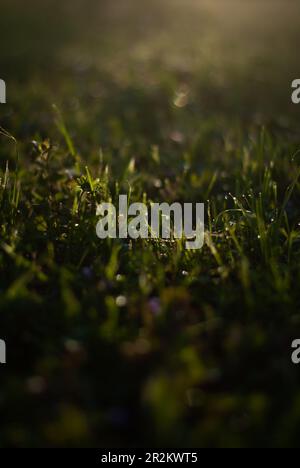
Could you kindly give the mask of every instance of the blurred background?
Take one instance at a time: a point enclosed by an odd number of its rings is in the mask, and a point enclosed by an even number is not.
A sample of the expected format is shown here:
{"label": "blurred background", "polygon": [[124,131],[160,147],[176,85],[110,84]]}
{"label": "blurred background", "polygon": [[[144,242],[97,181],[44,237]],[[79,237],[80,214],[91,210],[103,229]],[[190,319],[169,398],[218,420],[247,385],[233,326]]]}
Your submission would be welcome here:
{"label": "blurred background", "polygon": [[[197,112],[200,118],[204,113],[227,113],[247,119],[255,113],[258,118],[273,118],[276,111],[278,117],[285,117],[285,111],[295,111],[295,106],[290,105],[290,83],[299,73],[298,52],[299,36],[298,5],[296,0],[243,1],[235,0],[170,0],[156,1],[116,0],[60,1],[46,0],[42,3],[31,0],[25,3],[17,0],[3,0],[1,19],[0,67],[2,78],[8,81],[8,102],[17,106],[28,96],[29,106],[41,99],[74,109],[74,119],[95,123],[96,106],[99,113],[106,96],[114,95],[116,101],[108,107],[120,104],[122,113],[131,93],[139,94],[140,99],[164,100],[179,92],[178,105],[190,112]],[[13,115],[5,115],[5,109],[1,109],[2,119],[6,117],[8,126],[14,124]],[[27,115],[27,125],[34,125],[36,114]],[[150,112],[158,117],[159,109],[152,107]],[[89,115],[85,115],[85,103],[90,105]],[[133,119],[128,108],[128,120]]]}

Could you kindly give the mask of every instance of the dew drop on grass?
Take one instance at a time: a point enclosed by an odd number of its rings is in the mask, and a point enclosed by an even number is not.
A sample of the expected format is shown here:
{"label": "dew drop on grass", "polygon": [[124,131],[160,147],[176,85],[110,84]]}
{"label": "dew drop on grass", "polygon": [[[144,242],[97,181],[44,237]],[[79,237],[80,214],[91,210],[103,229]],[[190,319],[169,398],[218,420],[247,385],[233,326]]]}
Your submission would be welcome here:
{"label": "dew drop on grass", "polygon": [[125,307],[127,304],[127,300],[125,296],[118,296],[116,299],[116,305],[119,307]]}

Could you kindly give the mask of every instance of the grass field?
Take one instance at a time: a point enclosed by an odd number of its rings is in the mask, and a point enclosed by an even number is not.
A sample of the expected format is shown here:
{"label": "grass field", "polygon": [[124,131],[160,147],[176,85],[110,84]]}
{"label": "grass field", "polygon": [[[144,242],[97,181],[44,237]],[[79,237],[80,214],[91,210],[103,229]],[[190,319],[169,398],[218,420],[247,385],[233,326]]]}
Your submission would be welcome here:
{"label": "grass field", "polygon": [[[300,335],[300,150],[299,107],[291,104],[291,81],[300,77],[299,47],[300,39],[299,5],[293,0],[252,1],[140,0],[108,1],[2,0],[0,22],[0,77],[7,82],[7,104],[0,107],[0,337],[7,342],[7,366],[0,366],[0,447],[81,447],[207,447],[298,446],[300,433],[300,370],[291,363],[291,342]],[[206,243],[202,251],[185,251],[181,243],[162,241],[99,240],[96,235],[96,205],[102,201],[117,200],[119,193],[129,194],[131,201],[206,202]]]}

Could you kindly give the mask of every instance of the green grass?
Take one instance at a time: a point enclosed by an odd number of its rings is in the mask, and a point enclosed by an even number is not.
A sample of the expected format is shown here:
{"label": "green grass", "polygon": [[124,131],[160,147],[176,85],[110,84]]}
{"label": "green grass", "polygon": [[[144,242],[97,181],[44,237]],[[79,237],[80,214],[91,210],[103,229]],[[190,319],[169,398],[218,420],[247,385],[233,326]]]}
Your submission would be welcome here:
{"label": "green grass", "polygon": [[[0,108],[0,338],[7,339],[8,365],[0,369],[0,446],[170,446],[178,447],[229,446],[298,446],[300,411],[299,372],[291,363],[291,341],[299,337],[300,271],[300,169],[298,108],[290,106],[290,78],[297,78],[296,45],[298,23],[295,17],[283,39],[268,21],[263,25],[250,8],[246,15],[234,2],[220,30],[216,12],[187,10],[178,1],[172,14],[169,4],[148,6],[142,20],[143,7],[129,1],[129,11],[115,11],[104,2],[100,17],[79,3],[73,12],[67,1],[50,15],[48,1],[45,7],[22,8],[6,1],[0,20],[7,40],[15,41],[15,57],[1,47],[3,76],[7,81],[8,105]],[[186,251],[181,244],[164,241],[99,240],[96,235],[96,207],[101,201],[117,200],[119,193],[130,194],[131,201],[206,202],[206,246],[200,251]],[[49,28],[45,31],[35,19],[47,14]],[[281,28],[280,15],[275,8],[275,26]],[[17,38],[11,33],[11,25],[19,26]],[[278,41],[277,56],[272,50],[273,40]],[[230,25],[237,10],[242,18]],[[285,13],[292,18],[293,1]],[[236,37],[241,39],[233,54]],[[174,15],[182,21],[174,24]]]}

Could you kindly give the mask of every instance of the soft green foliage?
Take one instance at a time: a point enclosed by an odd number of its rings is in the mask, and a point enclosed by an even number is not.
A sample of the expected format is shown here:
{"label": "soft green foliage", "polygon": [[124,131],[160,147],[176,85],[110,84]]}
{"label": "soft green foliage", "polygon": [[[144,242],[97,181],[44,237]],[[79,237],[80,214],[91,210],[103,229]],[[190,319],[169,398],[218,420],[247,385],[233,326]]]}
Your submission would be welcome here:
{"label": "soft green foliage", "polygon": [[[244,52],[223,65],[224,57],[229,57],[230,43],[214,46],[198,28],[198,21],[215,32],[213,19],[198,11],[196,18],[175,2],[184,27],[179,38],[168,8],[153,3],[145,32],[141,32],[134,21],[141,13],[139,3],[130,2],[131,10],[120,14],[103,2],[104,17],[80,13],[83,5],[65,2],[54,19],[46,1],[43,13],[49,16],[49,41],[34,19],[43,8],[26,2],[27,15],[12,2],[3,2],[7,17],[27,28],[18,33],[30,40],[31,27],[40,34],[46,62],[40,65],[39,45],[28,43],[15,59],[15,70],[3,50],[4,71],[7,64],[8,106],[1,109],[0,158],[0,337],[7,340],[8,366],[0,368],[0,446],[253,446],[294,446],[299,443],[300,413],[299,372],[290,362],[290,344],[299,335],[300,275],[300,161],[297,110],[289,106],[289,80],[282,79],[280,60],[268,50],[255,50],[255,39],[245,39],[243,52],[252,44],[256,54],[244,64]],[[117,200],[119,193],[129,194],[130,201],[206,202],[206,246],[200,251],[185,251],[182,243],[157,240],[99,240],[96,236],[96,207],[102,201]],[[296,26],[293,22],[281,47],[288,51],[295,35]],[[178,43],[158,34],[166,26]],[[258,80],[251,83],[262,71],[264,77],[274,77],[267,85]],[[195,49],[203,61],[193,61]],[[9,28],[3,24],[3,33],[9,38]],[[69,13],[68,30],[63,18]],[[103,35],[99,41],[97,23]]]}

